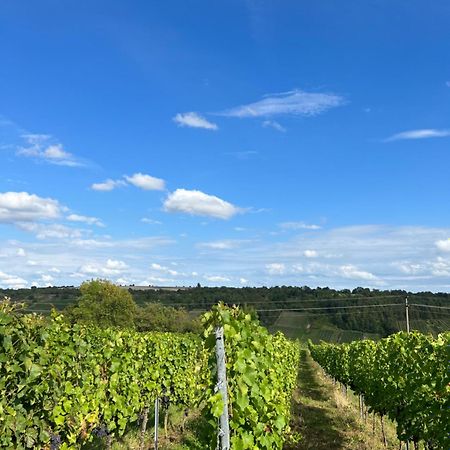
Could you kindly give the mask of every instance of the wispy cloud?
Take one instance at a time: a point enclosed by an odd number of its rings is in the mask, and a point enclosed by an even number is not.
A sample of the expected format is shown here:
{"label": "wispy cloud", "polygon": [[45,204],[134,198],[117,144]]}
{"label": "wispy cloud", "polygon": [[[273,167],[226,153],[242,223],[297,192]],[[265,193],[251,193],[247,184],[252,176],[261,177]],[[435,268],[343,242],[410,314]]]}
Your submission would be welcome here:
{"label": "wispy cloud", "polygon": [[95,183],[91,184],[91,189],[97,191],[101,191],[105,192],[107,191],[111,191],[118,187],[127,185],[125,184],[127,183],[123,180],[118,180],[108,179],[103,182]]}
{"label": "wispy cloud", "polygon": [[270,94],[266,96],[261,100],[252,103],[239,106],[223,111],[219,115],[230,117],[246,118],[259,117],[270,117],[278,115],[290,115],[313,116],[323,113],[332,108],[340,106],[346,103],[345,99],[340,95],[329,93],[321,93],[307,92],[297,89],[291,91],[275,94]]}
{"label": "wispy cloud", "polygon": [[215,250],[228,250],[235,249],[240,247],[242,243],[246,242],[247,241],[239,240],[219,240],[217,241],[203,242],[198,244],[199,247],[204,248]]}
{"label": "wispy cloud", "polygon": [[309,224],[299,221],[301,222],[284,222],[279,224],[279,227],[285,230],[299,230],[303,229],[312,230],[318,230],[322,228],[321,226],[314,224]]}
{"label": "wispy cloud", "polygon": [[169,212],[179,212],[194,215],[207,216],[222,219],[229,219],[241,211],[241,209],[230,203],[215,196],[207,194],[197,190],[176,189],[177,190],[169,194],[164,203],[164,209]]}
{"label": "wispy cloud", "polygon": [[121,186],[134,185],[134,186],[144,190],[165,190],[165,181],[162,179],[154,177],[150,175],[138,172],[130,176],[124,175],[123,179],[108,179],[103,182],[91,184],[91,190],[102,191],[111,191]]}
{"label": "wispy cloud", "polygon": [[160,221],[145,217],[143,217],[142,219],[141,217],[141,222],[144,223],[154,225],[160,225],[163,223]]}
{"label": "wispy cloud", "polygon": [[229,155],[235,156],[238,159],[242,160],[246,160],[256,156],[260,153],[258,151],[250,150],[246,150],[248,151],[244,151],[228,152],[224,154]]}
{"label": "wispy cloud", "polygon": [[62,144],[54,141],[50,135],[42,134],[25,134],[21,136],[26,142],[25,146],[20,146],[17,150],[17,154],[23,156],[42,160],[48,163],[58,165],[72,167],[80,167],[85,165],[80,159],[64,149]]}
{"label": "wispy cloud", "polygon": [[217,124],[211,122],[206,119],[202,116],[195,112],[189,112],[185,113],[178,113],[173,119],[173,121],[182,127],[201,128],[211,130],[217,130],[218,128]]}
{"label": "wispy cloud", "polygon": [[105,226],[101,220],[95,217],[91,217],[77,214],[71,214],[66,217],[67,221],[85,223],[89,225],[95,225],[100,227],[104,227]]}
{"label": "wispy cloud", "polygon": [[415,130],[411,130],[398,133],[384,140],[388,142],[400,140],[412,140],[432,138],[442,137],[446,137],[450,136],[450,129],[417,129]]}
{"label": "wispy cloud", "polygon": [[276,121],[270,120],[265,120],[262,124],[263,127],[268,128],[272,128],[280,132],[285,132],[288,130]]}

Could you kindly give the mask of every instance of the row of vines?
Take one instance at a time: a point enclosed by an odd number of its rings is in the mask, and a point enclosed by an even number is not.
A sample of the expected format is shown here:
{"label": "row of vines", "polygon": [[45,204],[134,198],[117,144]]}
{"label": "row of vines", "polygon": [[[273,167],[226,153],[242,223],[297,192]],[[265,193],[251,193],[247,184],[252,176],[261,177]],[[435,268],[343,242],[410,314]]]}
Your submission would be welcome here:
{"label": "row of vines", "polygon": [[312,357],[320,364],[327,374],[350,388],[357,394],[362,395],[366,404],[371,411],[396,421],[398,438],[405,442],[413,442],[417,448],[419,442],[423,442],[428,449],[437,449],[448,450],[450,446],[450,333],[444,333],[435,338],[417,332],[409,333],[401,332],[376,342],[370,340],[356,341],[349,344],[337,344],[322,343],[318,345],[309,344]]}
{"label": "row of vines", "polygon": [[204,447],[216,448],[217,419],[223,410],[223,400],[215,389],[215,373],[213,331],[216,326],[224,326],[229,383],[231,443],[233,449],[280,448],[289,429],[290,398],[295,384],[298,362],[298,345],[279,335],[272,336],[252,318],[237,308],[216,307],[204,317],[204,336],[158,332],[141,333],[131,330],[103,329],[67,323],[61,315],[53,314],[51,318],[15,314],[6,302],[0,308],[0,448],[12,448],[75,449],[92,440],[94,435],[106,435],[109,439],[123,435],[132,424],[136,423],[156,398],[163,397],[173,404],[202,409],[210,424],[210,440]]}

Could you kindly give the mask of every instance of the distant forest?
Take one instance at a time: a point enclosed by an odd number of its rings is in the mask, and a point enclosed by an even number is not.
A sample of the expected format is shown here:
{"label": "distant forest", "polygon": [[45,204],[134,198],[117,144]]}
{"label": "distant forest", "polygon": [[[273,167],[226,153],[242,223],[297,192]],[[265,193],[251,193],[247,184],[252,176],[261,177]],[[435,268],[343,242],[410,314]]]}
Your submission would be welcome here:
{"label": "distant forest", "polygon": [[[450,293],[436,293],[428,292],[412,293],[401,290],[375,290],[359,287],[355,289],[336,290],[328,288],[291,287],[285,286],[277,287],[237,288],[219,287],[215,288],[198,286],[190,289],[176,290],[129,290],[138,305],[143,306],[148,303],[157,303],[197,313],[208,310],[211,306],[221,301],[229,305],[239,305],[257,313],[262,323],[269,327],[274,324],[282,311],[296,310],[309,314],[313,317],[326,317],[329,322],[342,330],[355,330],[386,335],[399,330],[399,323],[405,322],[405,298],[409,299],[412,318],[423,320],[437,321],[445,325],[450,323],[450,310],[415,305],[414,304],[450,307]],[[0,289],[0,297],[6,295],[16,302],[26,302],[26,312],[49,313],[52,307],[62,311],[68,306],[76,304],[80,294],[79,289],[72,287],[50,287],[12,290],[8,289]],[[362,308],[350,308],[354,306],[376,305],[386,306]]]}

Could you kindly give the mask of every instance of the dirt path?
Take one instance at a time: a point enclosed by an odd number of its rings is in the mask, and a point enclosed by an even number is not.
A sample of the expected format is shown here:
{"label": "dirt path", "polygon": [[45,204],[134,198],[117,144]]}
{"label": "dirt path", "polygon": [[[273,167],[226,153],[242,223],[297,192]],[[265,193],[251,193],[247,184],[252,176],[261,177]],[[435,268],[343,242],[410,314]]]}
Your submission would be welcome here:
{"label": "dirt path", "polygon": [[302,437],[299,443],[285,445],[285,450],[398,450],[398,441],[395,436],[395,430],[392,424],[387,424],[388,447],[383,447],[379,417],[375,421],[375,434],[373,430],[373,419],[371,414],[365,423],[360,419],[357,399],[351,395],[347,397],[325,377],[321,369],[311,358],[306,350],[302,350],[301,360],[299,372],[299,385],[294,396],[294,404],[292,428],[295,432],[300,433]]}

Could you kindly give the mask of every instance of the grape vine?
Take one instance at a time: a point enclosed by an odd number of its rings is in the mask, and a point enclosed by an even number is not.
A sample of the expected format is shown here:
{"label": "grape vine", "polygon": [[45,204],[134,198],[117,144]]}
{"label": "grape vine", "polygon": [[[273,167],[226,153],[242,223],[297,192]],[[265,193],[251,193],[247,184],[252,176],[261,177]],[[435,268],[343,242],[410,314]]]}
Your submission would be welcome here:
{"label": "grape vine", "polygon": [[386,415],[396,421],[398,438],[403,441],[426,442],[427,448],[447,450],[450,446],[450,375],[449,371],[450,351],[450,333],[444,333],[435,338],[416,332],[409,333],[401,332],[376,342],[368,340],[356,341],[349,344],[337,344],[322,343],[318,345],[309,344],[311,354],[329,375],[349,387],[356,393],[364,396],[364,400],[371,410],[381,415]]}
{"label": "grape vine", "polygon": [[[204,317],[205,339],[195,335],[157,332],[140,333],[133,330],[104,329],[68,324],[64,317],[55,313],[48,320],[39,316],[15,314],[7,303],[0,304],[0,448],[76,449],[95,436],[108,438],[123,435],[131,423],[137,423],[143,412],[159,397],[171,403],[191,407],[206,405],[205,412],[213,422],[223,404],[214,389],[215,383],[215,364],[210,332],[213,326],[224,325],[231,405],[229,409],[233,449],[265,448],[281,448],[284,437],[289,430],[290,397],[296,380],[298,360],[298,346],[281,335],[272,336],[252,318],[237,308],[216,307]],[[211,442],[215,443],[217,428],[211,427]]]}

